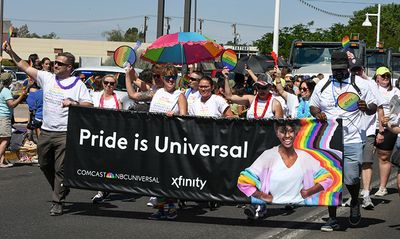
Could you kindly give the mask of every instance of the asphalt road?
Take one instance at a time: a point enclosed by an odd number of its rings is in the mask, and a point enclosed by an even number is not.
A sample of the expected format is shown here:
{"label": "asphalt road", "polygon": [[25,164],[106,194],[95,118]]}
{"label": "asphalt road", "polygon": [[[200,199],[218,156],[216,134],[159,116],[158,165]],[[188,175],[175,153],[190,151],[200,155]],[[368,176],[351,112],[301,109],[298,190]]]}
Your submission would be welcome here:
{"label": "asphalt road", "polygon": [[[14,167],[0,170],[0,239],[17,238],[111,238],[227,238],[305,238],[309,239],[318,238],[396,238],[400,238],[400,198],[395,186],[395,173],[392,173],[389,185],[389,194],[383,198],[374,198],[373,202],[377,205],[373,211],[362,210],[363,220],[358,228],[350,228],[347,219],[349,212],[349,208],[339,208],[338,215],[342,230],[329,233],[321,232],[320,228],[327,216],[327,211],[325,207],[300,207],[293,210],[284,210],[282,206],[270,206],[267,219],[251,223],[247,221],[242,209],[238,208],[234,205],[224,205],[214,211],[210,211],[205,205],[192,202],[188,202],[188,208],[179,211],[179,218],[175,221],[154,221],[146,219],[154,210],[146,206],[147,197],[123,194],[112,194],[111,199],[100,205],[92,204],[90,198],[96,193],[92,191],[72,189],[64,208],[64,215],[57,217],[49,216],[51,194],[50,188],[40,170],[36,165],[18,165]],[[374,173],[373,193],[377,188],[377,169]]]}

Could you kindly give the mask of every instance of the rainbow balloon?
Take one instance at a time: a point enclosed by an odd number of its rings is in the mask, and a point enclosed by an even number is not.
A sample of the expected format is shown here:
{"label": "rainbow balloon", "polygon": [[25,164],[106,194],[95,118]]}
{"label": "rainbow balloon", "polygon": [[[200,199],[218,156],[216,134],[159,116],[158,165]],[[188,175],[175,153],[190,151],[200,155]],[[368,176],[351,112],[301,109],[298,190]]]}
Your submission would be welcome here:
{"label": "rainbow balloon", "polygon": [[348,112],[352,112],[357,110],[358,108],[358,102],[360,99],[360,98],[356,93],[350,92],[345,92],[338,96],[337,101],[338,106],[342,109]]}
{"label": "rainbow balloon", "polygon": [[225,50],[221,57],[221,61],[224,67],[226,67],[230,70],[233,70],[236,66],[238,61],[237,56],[235,51],[231,49],[226,49],[228,50]]}
{"label": "rainbow balloon", "polygon": [[134,49],[128,46],[124,45],[117,48],[114,52],[114,61],[117,66],[122,67],[126,67],[126,63],[128,63],[131,65],[133,65],[135,63],[136,59],[136,53]]}
{"label": "rainbow balloon", "polygon": [[[342,152],[330,148],[330,141],[333,136],[338,125],[337,120],[329,120],[325,123],[320,123],[315,119],[310,118],[306,119],[300,119],[301,127],[294,143],[294,147],[306,151],[319,161],[321,166],[325,168],[329,173],[333,180],[332,185],[327,190],[314,195],[310,198],[311,202],[306,203],[309,205],[339,205],[342,191]],[[321,177],[314,180],[316,181],[323,180],[326,175],[317,175]]]}
{"label": "rainbow balloon", "polygon": [[342,39],[342,45],[343,49],[348,49],[350,46],[350,39],[348,35],[345,35]]}

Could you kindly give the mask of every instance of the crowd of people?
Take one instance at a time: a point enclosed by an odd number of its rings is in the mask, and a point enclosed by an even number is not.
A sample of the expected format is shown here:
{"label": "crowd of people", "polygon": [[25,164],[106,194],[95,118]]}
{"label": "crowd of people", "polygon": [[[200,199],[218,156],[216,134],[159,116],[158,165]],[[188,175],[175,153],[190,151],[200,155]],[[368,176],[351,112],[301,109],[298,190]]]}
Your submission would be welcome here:
{"label": "crowd of people", "polygon": [[[332,76],[325,79],[323,74],[312,76],[293,76],[285,69],[274,68],[262,74],[255,74],[250,67],[246,67],[246,74],[234,74],[225,68],[215,79],[193,66],[189,67],[187,75],[189,82],[187,89],[177,89],[178,71],[174,65],[153,65],[151,69],[146,69],[138,75],[130,65],[126,69],[125,79],[127,94],[135,103],[130,110],[162,113],[169,116],[178,115],[187,115],[207,117],[227,118],[238,117],[252,119],[286,119],[315,118],[320,121],[339,118],[343,119],[344,150],[343,154],[344,182],[351,196],[348,202],[350,209],[349,222],[356,226],[361,220],[361,208],[370,209],[374,207],[370,197],[373,162],[378,162],[380,178],[380,186],[374,196],[383,197],[388,193],[386,186],[392,166],[390,162],[393,150],[400,148],[400,141],[397,136],[400,130],[399,117],[391,108],[391,102],[395,96],[400,97],[398,84],[392,86],[392,73],[384,66],[377,69],[375,76],[371,79],[366,76],[361,66],[352,54],[337,51],[332,53]],[[101,90],[91,94],[80,77],[71,76],[75,60],[74,56],[67,52],[59,54],[53,64],[49,58],[40,59],[35,53],[31,55],[28,63],[21,59],[12,49],[9,43],[5,42],[2,47],[20,69],[27,73],[32,81],[27,101],[31,112],[30,127],[40,135],[38,142],[39,164],[53,191],[50,215],[57,216],[63,214],[63,203],[70,190],[63,185],[63,168],[67,128],[68,106],[73,105],[105,108],[122,109],[121,101],[114,91],[118,83],[115,75],[107,75],[97,80]],[[254,199],[255,203],[244,207],[245,214],[252,219],[263,218],[266,214],[266,203],[289,203],[295,201],[301,204],[306,198],[327,188],[329,184],[329,176],[325,181],[316,184],[308,182],[308,190],[299,189],[299,194],[292,195],[291,182],[293,187],[300,187],[295,182],[303,182],[309,175],[294,167],[297,161],[302,165],[306,165],[316,172],[322,170],[318,165],[311,165],[306,159],[309,154],[293,148],[293,139],[298,131],[296,124],[284,124],[275,126],[276,135],[282,144],[263,153],[243,175],[257,175],[257,169],[254,165],[270,163],[270,155],[276,155],[273,160],[284,163],[273,169],[280,173],[288,173],[294,179],[286,182],[287,188],[283,193],[273,184],[259,190],[250,185],[238,184],[239,188],[245,195]],[[11,121],[12,109],[20,103],[28,92],[24,92],[19,98],[14,100],[9,89],[11,78],[7,73],[2,73],[0,81],[0,153],[1,157],[0,168],[11,167],[4,160],[4,153],[11,136]],[[152,198],[148,204],[158,210],[148,219],[176,219],[178,215],[175,198]],[[339,228],[336,216],[336,207],[328,206],[329,220],[320,230],[331,231]],[[356,95],[356,108],[348,109],[338,100],[345,94]],[[110,193],[100,191],[92,199],[93,203],[102,203]],[[273,180],[275,173],[260,180]],[[400,173],[397,177],[400,194]],[[361,193],[362,202],[358,201],[362,182]]]}

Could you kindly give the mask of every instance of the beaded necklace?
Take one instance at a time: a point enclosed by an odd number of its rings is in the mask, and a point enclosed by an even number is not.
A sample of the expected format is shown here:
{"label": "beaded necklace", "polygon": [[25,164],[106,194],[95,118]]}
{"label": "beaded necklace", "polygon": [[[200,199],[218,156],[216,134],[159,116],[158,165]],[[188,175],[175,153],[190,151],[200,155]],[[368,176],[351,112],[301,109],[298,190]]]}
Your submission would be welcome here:
{"label": "beaded necklace", "polygon": [[57,75],[56,78],[55,78],[58,85],[61,89],[67,90],[73,88],[80,79],[79,77],[76,77],[75,81],[71,83],[71,84],[67,86],[63,86],[60,81],[61,81],[58,77]]}
{"label": "beaded necklace", "polygon": [[264,117],[269,106],[269,103],[272,97],[272,93],[271,95],[270,93],[267,99],[266,103],[264,107],[264,109],[261,116],[258,116],[257,111],[258,102],[259,98],[258,93],[255,98],[254,110],[253,115],[254,113],[254,118],[264,118]]}

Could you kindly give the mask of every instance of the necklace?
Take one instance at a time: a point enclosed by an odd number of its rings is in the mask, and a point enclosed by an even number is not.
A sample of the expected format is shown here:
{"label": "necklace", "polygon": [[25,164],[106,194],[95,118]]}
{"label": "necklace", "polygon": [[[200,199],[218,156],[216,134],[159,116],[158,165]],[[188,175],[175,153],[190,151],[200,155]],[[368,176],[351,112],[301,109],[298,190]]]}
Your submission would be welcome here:
{"label": "necklace", "polygon": [[63,86],[60,81],[58,77],[56,75],[56,81],[58,85],[61,89],[67,90],[73,88],[80,79],[79,77],[76,77],[75,81],[71,83],[71,84],[67,86]]}
{"label": "necklace", "polygon": [[267,99],[261,116],[258,116],[257,112],[258,100],[259,100],[258,93],[255,98],[254,110],[253,115],[254,113],[254,118],[264,118],[264,117],[269,106],[269,103],[271,99],[272,95],[273,94],[269,94],[269,95]]}
{"label": "necklace", "polygon": [[[118,111],[119,109],[119,103],[117,98],[116,93],[113,93],[113,97],[115,102],[116,108]],[[100,101],[99,106],[102,108],[104,108],[104,93],[103,93],[100,98]]]}

